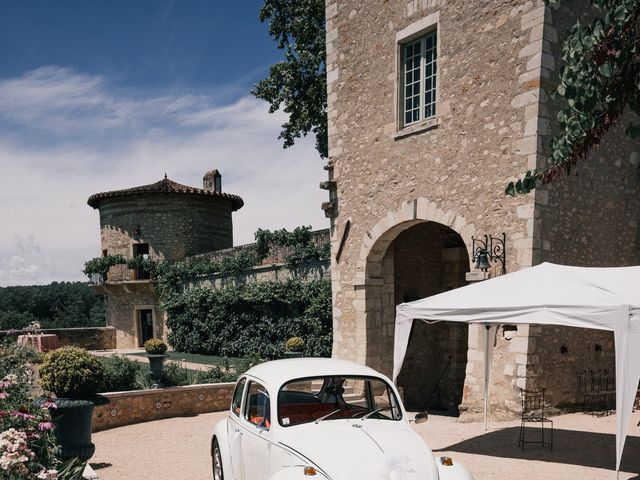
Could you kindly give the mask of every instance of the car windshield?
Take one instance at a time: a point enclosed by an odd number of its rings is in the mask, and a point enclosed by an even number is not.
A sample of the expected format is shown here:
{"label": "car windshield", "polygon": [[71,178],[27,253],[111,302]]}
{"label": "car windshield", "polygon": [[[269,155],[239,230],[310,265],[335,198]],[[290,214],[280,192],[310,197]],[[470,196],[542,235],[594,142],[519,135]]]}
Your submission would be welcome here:
{"label": "car windshield", "polygon": [[373,377],[330,376],[299,379],[288,382],[281,389],[278,396],[278,416],[280,424],[285,427],[297,425],[304,423],[336,420],[343,419],[363,419],[400,420],[402,415],[399,403],[392,389],[384,380]]}

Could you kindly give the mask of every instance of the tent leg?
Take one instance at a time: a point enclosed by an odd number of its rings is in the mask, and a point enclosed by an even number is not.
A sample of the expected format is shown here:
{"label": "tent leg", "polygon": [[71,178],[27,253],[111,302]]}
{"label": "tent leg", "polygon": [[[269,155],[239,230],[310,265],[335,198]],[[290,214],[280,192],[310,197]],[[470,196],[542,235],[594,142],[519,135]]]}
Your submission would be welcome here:
{"label": "tent leg", "polygon": [[488,429],[488,407],[489,385],[489,381],[491,366],[491,357],[489,356],[490,344],[490,326],[486,323],[483,330],[484,364],[485,369],[484,376],[484,430],[487,431]]}

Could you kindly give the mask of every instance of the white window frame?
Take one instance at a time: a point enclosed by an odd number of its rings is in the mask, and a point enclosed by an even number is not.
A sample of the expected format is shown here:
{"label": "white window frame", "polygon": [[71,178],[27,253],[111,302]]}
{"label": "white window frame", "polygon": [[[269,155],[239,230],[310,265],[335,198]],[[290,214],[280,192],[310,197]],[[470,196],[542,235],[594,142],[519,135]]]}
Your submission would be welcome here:
{"label": "white window frame", "polygon": [[[395,96],[397,128],[394,138],[398,138],[432,128],[439,124],[438,109],[441,80],[440,70],[437,65],[440,58],[440,41],[441,31],[439,23],[439,12],[435,12],[413,23],[396,33],[396,83]],[[422,42],[420,68],[420,84],[419,119],[405,124],[405,47],[419,40]],[[432,101],[435,111],[431,116],[425,117],[425,52],[426,38],[435,33],[435,56],[436,72],[435,97]]]}

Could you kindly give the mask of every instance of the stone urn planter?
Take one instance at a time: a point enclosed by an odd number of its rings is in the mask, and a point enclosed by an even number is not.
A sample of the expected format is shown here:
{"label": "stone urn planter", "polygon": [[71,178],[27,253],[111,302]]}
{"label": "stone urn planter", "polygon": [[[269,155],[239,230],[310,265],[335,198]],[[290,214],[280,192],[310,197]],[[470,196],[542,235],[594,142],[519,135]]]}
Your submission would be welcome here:
{"label": "stone urn planter", "polygon": [[38,398],[34,403],[43,408],[47,403],[56,405],[48,407],[52,420],[55,425],[54,434],[56,438],[56,442],[60,447],[60,458],[66,461],[76,457],[81,461],[87,461],[94,455],[95,447],[91,440],[92,434],[92,421],[94,406],[108,404],[109,400],[105,397],[95,396],[86,399],[70,398],[60,398],[52,399]]}
{"label": "stone urn planter", "polygon": [[147,354],[148,360],[149,360],[150,370],[153,377],[157,382],[159,382],[164,372],[164,362],[168,355],[164,354]]}
{"label": "stone urn planter", "polygon": [[147,356],[149,360],[150,370],[153,377],[159,383],[164,371],[164,361],[169,356],[164,353],[167,351],[167,346],[161,339],[148,339],[144,344],[145,351],[147,352]]}
{"label": "stone urn planter", "polygon": [[107,404],[110,400],[95,394],[102,386],[104,375],[104,367],[102,363],[85,350],[73,347],[63,347],[47,354],[40,369],[41,384],[44,391],[53,394],[57,398],[39,398],[34,401],[40,408],[48,408],[55,427],[54,432],[56,442],[60,447],[60,457],[65,461],[76,457],[83,461],[89,460],[95,451],[95,445],[91,442],[93,405]]}

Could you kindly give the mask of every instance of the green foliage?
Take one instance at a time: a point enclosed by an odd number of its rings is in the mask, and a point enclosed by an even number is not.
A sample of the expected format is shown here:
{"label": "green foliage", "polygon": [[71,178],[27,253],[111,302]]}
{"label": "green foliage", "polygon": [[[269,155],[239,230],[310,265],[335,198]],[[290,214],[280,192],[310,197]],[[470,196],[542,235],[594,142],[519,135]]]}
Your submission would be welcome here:
{"label": "green foliage", "polygon": [[129,259],[125,262],[128,269],[135,270],[142,272],[147,273],[152,276],[156,274],[157,268],[158,270],[159,261],[150,258],[146,258],[140,255]]}
{"label": "green foliage", "polygon": [[268,77],[259,82],[251,92],[257,97],[270,103],[270,113],[275,112],[282,108],[289,118],[282,126],[280,137],[285,148],[292,146],[298,138],[313,132],[316,138],[316,149],[324,159],[328,156],[327,122],[326,63],[325,27],[325,0],[266,0],[260,12],[260,21],[269,21],[269,34],[277,42],[278,48],[284,50],[285,59],[271,66]]}
{"label": "green foliage", "polygon": [[[246,285],[229,285],[219,290],[203,287],[184,288],[184,284],[195,277],[217,274],[230,275],[247,271],[264,260],[274,247],[285,249],[285,262],[292,269],[303,268],[306,264],[327,259],[330,255],[329,244],[317,245],[310,226],[301,226],[290,232],[285,229],[273,231],[259,229],[255,234],[256,244],[219,260],[198,257],[175,263],[154,261],[145,263],[156,282],[160,307],[168,313],[169,341],[176,350],[193,353],[243,357],[254,352],[269,359],[283,356],[285,340],[292,336],[305,336],[305,354],[309,356],[329,356],[331,349],[331,294],[329,280],[305,281],[294,279],[284,283],[270,282]],[[181,381],[173,378],[171,370],[166,385]],[[128,268],[142,268],[143,264],[129,264]]]}
{"label": "green foliage", "polygon": [[141,375],[143,368],[142,364],[131,360],[123,356],[115,356],[109,358],[101,359],[104,366],[104,379],[101,391],[105,392],[124,391],[134,390],[138,389],[138,377]]}
{"label": "green foliage", "polygon": [[21,286],[0,288],[0,330],[21,329],[34,322],[39,323],[43,329],[50,328],[60,328],[104,326],[105,322],[104,302],[102,297],[87,287],[87,283],[77,282],[54,282],[48,285],[40,286]]}
{"label": "green foliage", "polygon": [[144,344],[145,351],[149,354],[156,355],[160,355],[164,354],[167,350],[167,346],[161,339],[155,338],[147,340]]}
{"label": "green foliage", "polygon": [[305,351],[306,356],[329,356],[331,348],[331,300],[330,281],[324,280],[302,281],[298,279],[291,279],[285,282],[265,282],[219,288],[195,287],[172,297],[165,307],[169,315],[168,326],[170,330],[169,341],[178,350],[193,353],[228,356],[244,356],[248,353],[256,353],[265,358],[277,358],[283,355],[285,342],[289,337],[298,336],[306,338]]}
{"label": "green foliage", "polygon": [[301,337],[290,337],[286,342],[286,351],[293,352],[299,352],[303,351],[305,342],[304,341]]}
{"label": "green foliage", "polygon": [[89,277],[93,274],[97,274],[105,278],[110,268],[117,265],[123,265],[127,264],[127,259],[122,255],[107,255],[105,256],[97,257],[85,262],[83,273]]}
{"label": "green foliage", "polygon": [[[547,183],[569,173],[579,160],[586,158],[593,147],[598,145],[605,134],[625,112],[630,110],[636,114],[640,114],[640,63],[637,58],[640,53],[640,0],[590,0],[598,13],[588,24],[577,22],[568,32],[563,44],[561,57],[563,62],[558,86],[553,96],[562,106],[557,115],[559,133],[551,139],[550,153],[546,167],[538,170],[528,171],[523,179],[508,184],[505,193],[513,196],[530,192],[536,185],[536,180]],[[633,138],[640,136],[640,126],[633,120],[626,128],[626,134]],[[558,3],[559,0],[548,0],[548,3]]]}
{"label": "green foliage", "polygon": [[274,246],[280,247],[288,249],[288,254],[286,258],[286,264],[290,267],[295,267],[310,262],[314,262],[329,258],[330,254],[330,244],[319,245],[313,241],[313,236],[310,226],[298,226],[291,233],[285,229],[270,231],[268,230],[258,229],[255,234],[255,247],[256,253],[260,259],[264,259],[269,255],[270,249]]}
{"label": "green foliage", "polygon": [[53,393],[59,398],[66,397],[73,398],[90,396],[96,393],[103,384],[104,370],[103,364],[86,350],[74,347],[63,347],[47,353],[40,370],[42,388],[47,392]]}

